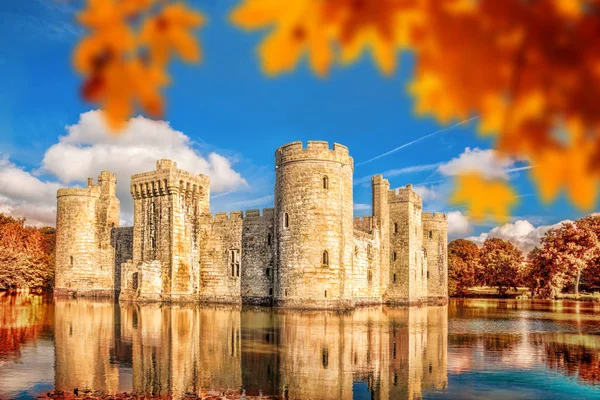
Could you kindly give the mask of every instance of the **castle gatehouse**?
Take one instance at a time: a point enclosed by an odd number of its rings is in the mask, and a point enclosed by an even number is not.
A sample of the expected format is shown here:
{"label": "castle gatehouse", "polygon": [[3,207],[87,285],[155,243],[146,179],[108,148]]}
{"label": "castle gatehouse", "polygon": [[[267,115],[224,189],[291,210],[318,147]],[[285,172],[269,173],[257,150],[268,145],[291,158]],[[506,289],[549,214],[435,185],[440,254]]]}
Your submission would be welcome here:
{"label": "castle gatehouse", "polygon": [[357,218],[353,216],[353,159],[344,145],[310,140],[305,148],[299,141],[278,148],[275,155],[276,182],[274,192],[274,208],[210,214],[210,178],[178,169],[175,161],[159,160],[154,171],[132,175],[130,187],[134,203],[133,227],[119,227],[119,201],[116,196],[116,175],[103,170],[95,184],[90,177],[86,188],[59,189],[57,195],[56,296],[113,297],[121,301],[168,302],[239,303],[301,308],[349,308],[359,305],[390,303],[395,304],[412,304],[447,301],[447,218],[445,214],[422,212],[422,200],[411,185],[390,191],[390,183],[379,174],[372,178],[372,216]]}

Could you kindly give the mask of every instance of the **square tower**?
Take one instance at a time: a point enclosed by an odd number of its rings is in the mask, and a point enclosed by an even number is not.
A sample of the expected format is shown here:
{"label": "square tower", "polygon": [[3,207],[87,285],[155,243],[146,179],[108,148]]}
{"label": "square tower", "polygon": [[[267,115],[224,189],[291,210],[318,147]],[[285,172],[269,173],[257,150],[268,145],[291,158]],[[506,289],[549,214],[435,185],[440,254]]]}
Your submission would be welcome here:
{"label": "square tower", "polygon": [[405,187],[388,192],[389,217],[390,265],[390,276],[387,294],[387,301],[394,303],[412,303],[424,301],[427,297],[427,266],[424,257],[421,218],[422,208],[422,198],[412,190],[412,184]]}
{"label": "square tower", "polygon": [[[151,265],[152,270],[145,274],[135,276],[132,287],[153,288],[153,295],[159,294],[164,299],[183,299],[197,295],[199,288],[199,266],[198,219],[200,215],[209,212],[210,181],[207,176],[194,174],[177,168],[177,164],[169,160],[158,160],[155,171],[133,175],[131,179],[131,192],[134,202],[133,264]],[[138,279],[150,279],[154,282],[137,282]]]}

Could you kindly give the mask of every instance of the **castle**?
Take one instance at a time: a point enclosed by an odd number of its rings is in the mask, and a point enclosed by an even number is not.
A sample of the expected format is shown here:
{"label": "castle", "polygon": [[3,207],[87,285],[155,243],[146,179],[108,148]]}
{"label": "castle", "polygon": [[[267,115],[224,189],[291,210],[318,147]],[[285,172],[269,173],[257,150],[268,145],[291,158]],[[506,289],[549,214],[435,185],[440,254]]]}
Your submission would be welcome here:
{"label": "castle", "polygon": [[443,213],[422,213],[422,201],[411,185],[391,191],[389,182],[380,175],[372,177],[372,217],[353,218],[353,160],[346,146],[335,143],[331,149],[326,141],[309,141],[305,148],[299,141],[278,148],[275,155],[276,178],[273,209],[210,214],[210,179],[179,169],[174,161],[162,160],[157,162],[155,171],[132,175],[130,187],[134,202],[133,227],[119,227],[119,201],[116,196],[116,175],[102,170],[96,185],[90,177],[86,188],[59,189],[57,193],[57,226],[55,295],[60,296],[118,297],[122,301],[135,301],[243,303],[303,308],[348,308],[365,304],[411,304],[447,300],[447,217]]}

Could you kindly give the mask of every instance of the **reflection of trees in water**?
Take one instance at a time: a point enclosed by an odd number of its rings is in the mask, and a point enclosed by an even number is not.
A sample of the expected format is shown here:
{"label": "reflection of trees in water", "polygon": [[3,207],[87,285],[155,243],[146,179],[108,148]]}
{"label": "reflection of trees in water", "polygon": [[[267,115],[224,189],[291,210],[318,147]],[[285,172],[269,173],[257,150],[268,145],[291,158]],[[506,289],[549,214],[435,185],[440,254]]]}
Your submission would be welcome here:
{"label": "reflection of trees in water", "polygon": [[46,306],[41,296],[24,294],[10,294],[5,292],[0,294],[0,360],[11,358],[19,358],[22,344],[35,340],[38,338],[44,327],[44,319],[46,312]]}
{"label": "reflection of trees in water", "polygon": [[551,369],[564,373],[569,376],[575,376],[583,382],[590,384],[600,384],[600,354],[597,349],[591,349],[581,345],[573,345],[564,343],[550,342],[544,344],[546,359],[546,365]]}

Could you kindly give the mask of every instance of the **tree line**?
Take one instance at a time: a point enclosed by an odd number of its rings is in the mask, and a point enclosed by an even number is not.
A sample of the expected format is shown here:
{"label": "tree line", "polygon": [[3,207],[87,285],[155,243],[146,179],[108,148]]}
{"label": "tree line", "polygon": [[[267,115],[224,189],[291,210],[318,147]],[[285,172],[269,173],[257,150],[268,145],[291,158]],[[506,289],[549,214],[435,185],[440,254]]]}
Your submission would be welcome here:
{"label": "tree line", "polygon": [[541,240],[540,245],[526,255],[510,242],[499,238],[488,238],[481,248],[474,242],[464,239],[457,239],[448,244],[448,270],[449,292],[450,296],[464,296],[469,293],[469,289],[475,286],[485,286],[496,287],[500,295],[504,295],[510,288],[525,287],[529,288],[533,297],[551,299],[564,292],[573,292],[578,295],[581,287],[589,291],[597,290],[600,285],[600,215],[592,215],[573,222],[565,223],[548,231]]}
{"label": "tree line", "polygon": [[9,290],[21,288],[40,289],[45,289],[53,287],[54,271],[55,228],[50,227],[34,227],[25,225],[25,219],[18,219],[0,213],[0,289]]}

